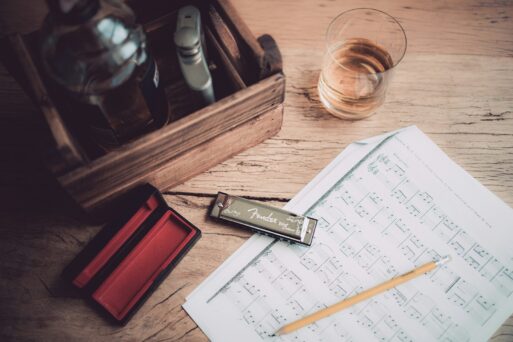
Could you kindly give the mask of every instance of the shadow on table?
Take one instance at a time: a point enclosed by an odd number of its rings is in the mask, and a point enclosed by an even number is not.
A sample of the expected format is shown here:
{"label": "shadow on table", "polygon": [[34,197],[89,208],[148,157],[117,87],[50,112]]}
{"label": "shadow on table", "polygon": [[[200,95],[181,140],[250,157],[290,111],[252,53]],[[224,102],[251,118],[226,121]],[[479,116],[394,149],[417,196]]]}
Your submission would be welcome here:
{"label": "shadow on table", "polygon": [[85,219],[84,215],[65,193],[54,178],[45,168],[42,157],[44,153],[41,147],[49,139],[47,129],[39,118],[34,107],[18,87],[11,83],[11,89],[0,89],[0,182],[0,210],[3,216],[9,215],[10,212],[24,212],[28,217],[32,213],[41,213]]}
{"label": "shadow on table", "polygon": [[2,255],[0,262],[0,295],[1,299],[0,312],[0,336],[28,336],[40,330],[38,324],[48,324],[62,305],[80,310],[85,304],[73,304],[67,302],[76,300],[80,297],[60,276],[63,269],[97,232],[101,226],[88,223],[85,216],[74,203],[64,192],[56,181],[43,165],[40,146],[46,134],[45,127],[38,122],[35,110],[29,100],[24,98],[24,94],[12,84],[2,85],[0,91],[0,248]]}
{"label": "shadow on table", "polygon": [[[44,167],[41,162],[38,154],[34,148],[28,148],[19,146],[7,148],[2,143],[2,165],[0,175],[0,211],[5,212],[21,211],[28,215],[32,212],[42,213],[44,212],[76,218],[86,219],[85,215],[80,210],[67,195],[57,182]],[[4,136],[3,130],[6,128],[3,124],[0,130],[0,136]]]}

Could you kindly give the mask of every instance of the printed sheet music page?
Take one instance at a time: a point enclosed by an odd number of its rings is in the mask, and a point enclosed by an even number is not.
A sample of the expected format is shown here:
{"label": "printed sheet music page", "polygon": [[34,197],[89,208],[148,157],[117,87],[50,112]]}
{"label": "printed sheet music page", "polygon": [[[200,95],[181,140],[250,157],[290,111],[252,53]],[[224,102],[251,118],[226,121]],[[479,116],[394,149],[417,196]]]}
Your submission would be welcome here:
{"label": "printed sheet music page", "polygon": [[[289,210],[319,219],[312,247],[291,244],[256,234],[191,293],[184,305],[185,309],[209,338],[214,341],[424,341],[484,341],[513,313],[513,261],[512,234],[513,210],[452,161],[426,135],[413,126],[392,133],[351,144],[315,178],[285,207]],[[281,326],[314,312],[444,255],[451,255],[451,262],[427,274],[290,334],[271,337]]]}

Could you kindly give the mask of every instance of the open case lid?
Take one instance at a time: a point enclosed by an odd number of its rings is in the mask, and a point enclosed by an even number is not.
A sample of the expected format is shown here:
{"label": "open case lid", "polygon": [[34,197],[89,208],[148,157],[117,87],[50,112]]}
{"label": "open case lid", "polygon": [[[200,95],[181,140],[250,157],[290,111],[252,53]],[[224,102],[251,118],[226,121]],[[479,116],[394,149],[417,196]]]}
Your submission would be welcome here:
{"label": "open case lid", "polygon": [[91,300],[93,304],[106,314],[115,322],[125,324],[199,238],[201,231],[174,210],[168,207],[160,192],[152,186],[147,184],[135,190],[132,196],[133,202],[127,205],[126,213],[119,219],[107,225],[64,270],[63,276]]}

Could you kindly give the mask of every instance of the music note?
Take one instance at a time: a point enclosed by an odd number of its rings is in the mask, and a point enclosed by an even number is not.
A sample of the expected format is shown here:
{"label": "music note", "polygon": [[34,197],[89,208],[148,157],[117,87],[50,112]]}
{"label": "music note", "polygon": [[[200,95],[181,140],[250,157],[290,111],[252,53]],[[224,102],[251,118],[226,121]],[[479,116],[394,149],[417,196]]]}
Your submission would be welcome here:
{"label": "music note", "polygon": [[411,180],[407,179],[405,181],[401,183],[394,189],[392,193],[392,197],[396,199],[398,203],[404,203],[409,201],[419,190],[419,189]]}
{"label": "music note", "polygon": [[494,278],[493,278],[492,282],[501,293],[507,297],[511,296],[513,292],[513,270],[511,270],[507,268],[505,268]]}

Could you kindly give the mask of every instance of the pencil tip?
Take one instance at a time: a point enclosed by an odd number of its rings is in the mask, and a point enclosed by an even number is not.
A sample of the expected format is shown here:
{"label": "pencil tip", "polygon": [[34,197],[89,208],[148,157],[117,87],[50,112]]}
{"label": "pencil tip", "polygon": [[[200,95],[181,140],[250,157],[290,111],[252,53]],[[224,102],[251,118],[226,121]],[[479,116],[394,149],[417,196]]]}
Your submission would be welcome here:
{"label": "pencil tip", "polygon": [[451,262],[451,256],[449,255],[447,255],[443,257],[436,262],[437,266],[440,266],[445,264],[449,262],[450,260]]}

